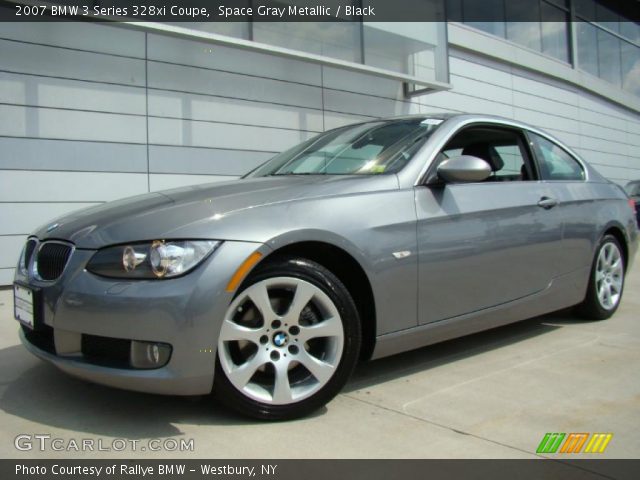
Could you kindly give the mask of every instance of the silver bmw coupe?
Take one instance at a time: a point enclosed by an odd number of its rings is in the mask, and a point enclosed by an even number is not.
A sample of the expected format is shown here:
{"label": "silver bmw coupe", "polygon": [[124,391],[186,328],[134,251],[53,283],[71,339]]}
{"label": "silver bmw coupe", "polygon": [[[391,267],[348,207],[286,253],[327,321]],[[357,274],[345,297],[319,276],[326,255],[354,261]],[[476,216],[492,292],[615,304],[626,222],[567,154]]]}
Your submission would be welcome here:
{"label": "silver bmw coupe", "polygon": [[603,320],[614,314],[622,299],[625,275],[638,246],[634,207],[621,187],[605,179],[566,146],[541,130],[511,120],[479,115],[421,115],[371,121],[327,131],[279,155],[238,180],[140,195],[70,214],[37,229],[26,242],[17,267],[14,287],[15,315],[21,324],[21,339],[28,350],[74,376],[115,387],[170,395],[214,394],[226,405],[255,418],[284,419],[302,416],[328,403],[344,386],[358,360],[378,358],[573,306],[578,316]]}

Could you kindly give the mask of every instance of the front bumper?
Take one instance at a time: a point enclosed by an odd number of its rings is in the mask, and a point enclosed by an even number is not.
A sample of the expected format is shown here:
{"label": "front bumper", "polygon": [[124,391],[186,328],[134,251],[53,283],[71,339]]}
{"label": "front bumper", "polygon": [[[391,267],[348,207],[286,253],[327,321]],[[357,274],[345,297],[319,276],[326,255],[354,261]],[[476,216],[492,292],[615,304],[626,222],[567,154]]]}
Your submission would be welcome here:
{"label": "front bumper", "polygon": [[[97,383],[130,390],[171,395],[196,395],[208,393],[212,390],[217,340],[222,320],[233,295],[225,290],[227,283],[240,264],[255,250],[263,251],[267,248],[254,242],[225,242],[202,265],[183,277],[164,280],[143,280],[131,281],[103,278],[86,271],[85,266],[95,251],[76,249],[61,277],[54,282],[42,282],[17,273],[16,281],[42,291],[42,321],[38,331],[50,340],[42,343],[21,331],[21,340],[30,352],[72,375]],[[171,356],[165,366],[153,369],[136,369],[129,366],[108,366],[97,363],[83,352],[83,339],[89,336],[132,341],[159,342],[171,345]]]}

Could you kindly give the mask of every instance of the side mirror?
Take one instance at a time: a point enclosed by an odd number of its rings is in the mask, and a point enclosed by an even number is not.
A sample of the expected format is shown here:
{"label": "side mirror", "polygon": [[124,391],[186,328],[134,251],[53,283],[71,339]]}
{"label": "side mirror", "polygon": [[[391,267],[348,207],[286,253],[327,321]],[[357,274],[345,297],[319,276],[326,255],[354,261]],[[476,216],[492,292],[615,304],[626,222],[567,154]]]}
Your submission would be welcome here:
{"label": "side mirror", "polygon": [[473,156],[464,155],[462,156],[454,157],[447,159],[440,163],[437,169],[437,173],[438,177],[446,182],[462,183],[465,182],[480,182],[488,178],[492,172],[490,165],[484,160]]}

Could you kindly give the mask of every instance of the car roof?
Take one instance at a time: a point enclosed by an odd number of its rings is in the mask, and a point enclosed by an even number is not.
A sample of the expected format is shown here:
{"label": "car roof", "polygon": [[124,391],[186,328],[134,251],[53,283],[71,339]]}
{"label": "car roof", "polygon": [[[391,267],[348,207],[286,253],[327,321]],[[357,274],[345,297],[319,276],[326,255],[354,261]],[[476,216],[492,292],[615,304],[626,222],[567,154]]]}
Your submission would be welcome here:
{"label": "car roof", "polygon": [[[381,122],[400,122],[410,120],[419,120],[434,119],[446,121],[449,120],[459,121],[463,123],[476,119],[480,122],[493,123],[530,130],[536,132],[540,132],[538,128],[528,124],[509,118],[495,115],[476,113],[446,113],[436,112],[430,113],[426,113],[402,115],[398,116],[377,118],[355,123],[356,124],[363,124]],[[557,140],[545,132],[541,132],[548,136],[557,141]]]}

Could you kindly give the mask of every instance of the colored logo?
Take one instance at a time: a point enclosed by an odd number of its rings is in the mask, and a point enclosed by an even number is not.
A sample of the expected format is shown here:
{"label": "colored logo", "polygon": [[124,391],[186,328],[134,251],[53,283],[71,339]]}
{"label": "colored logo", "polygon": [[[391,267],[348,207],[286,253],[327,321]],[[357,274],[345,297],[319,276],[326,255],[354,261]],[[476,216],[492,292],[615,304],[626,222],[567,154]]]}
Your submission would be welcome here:
{"label": "colored logo", "polygon": [[282,347],[286,344],[288,340],[288,336],[283,332],[280,332],[276,333],[273,339],[274,344],[278,347]]}
{"label": "colored logo", "polygon": [[565,454],[578,453],[603,453],[614,435],[611,433],[568,433],[546,433],[543,438],[538,447],[535,453],[561,453]]}

